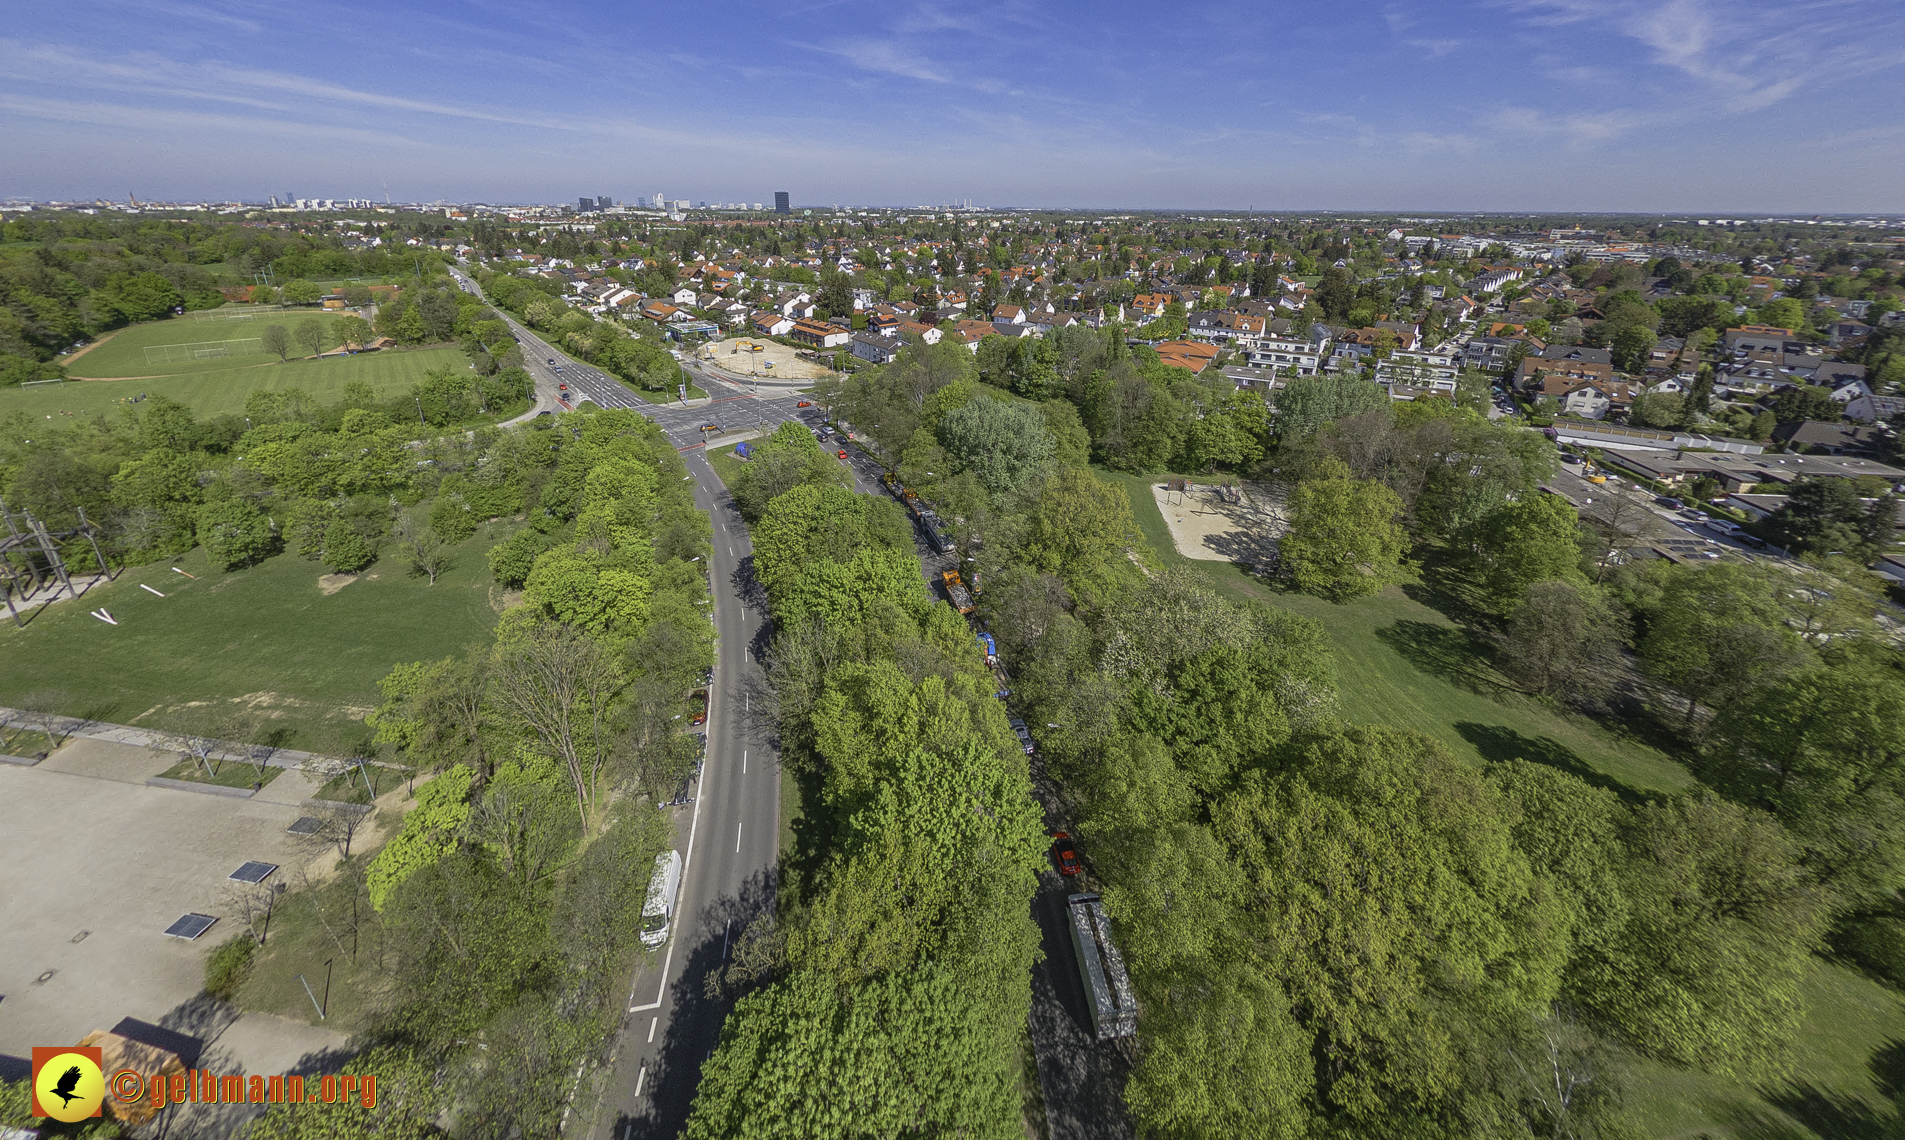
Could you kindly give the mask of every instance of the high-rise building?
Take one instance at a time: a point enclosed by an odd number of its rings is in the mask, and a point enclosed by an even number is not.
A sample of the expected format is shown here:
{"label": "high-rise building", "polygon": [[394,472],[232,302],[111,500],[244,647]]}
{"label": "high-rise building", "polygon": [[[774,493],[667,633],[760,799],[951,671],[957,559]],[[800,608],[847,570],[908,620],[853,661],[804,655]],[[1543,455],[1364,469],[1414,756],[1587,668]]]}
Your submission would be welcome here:
{"label": "high-rise building", "polygon": [[790,206],[789,193],[785,191],[778,191],[774,193],[775,213],[786,215],[790,213]]}
{"label": "high-rise building", "polygon": [[594,200],[589,197],[579,197],[579,210],[582,212],[591,212],[594,208]]}
{"label": "high-rise building", "polygon": [[612,205],[611,199],[606,196],[600,196],[596,198],[596,209],[602,211],[606,211],[610,209]]}

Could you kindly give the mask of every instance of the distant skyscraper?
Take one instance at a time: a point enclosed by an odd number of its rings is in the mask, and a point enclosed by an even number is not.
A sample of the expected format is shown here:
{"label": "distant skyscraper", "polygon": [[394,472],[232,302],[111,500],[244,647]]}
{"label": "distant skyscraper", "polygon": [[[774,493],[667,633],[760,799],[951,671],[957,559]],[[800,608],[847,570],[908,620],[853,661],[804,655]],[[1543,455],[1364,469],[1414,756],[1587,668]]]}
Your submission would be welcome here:
{"label": "distant skyscraper", "polygon": [[789,193],[785,191],[777,191],[774,195],[775,209],[776,213],[785,215],[791,213],[790,206]]}
{"label": "distant skyscraper", "polygon": [[596,198],[596,207],[598,210],[605,211],[611,208],[612,203],[610,198],[606,196],[600,196]]}

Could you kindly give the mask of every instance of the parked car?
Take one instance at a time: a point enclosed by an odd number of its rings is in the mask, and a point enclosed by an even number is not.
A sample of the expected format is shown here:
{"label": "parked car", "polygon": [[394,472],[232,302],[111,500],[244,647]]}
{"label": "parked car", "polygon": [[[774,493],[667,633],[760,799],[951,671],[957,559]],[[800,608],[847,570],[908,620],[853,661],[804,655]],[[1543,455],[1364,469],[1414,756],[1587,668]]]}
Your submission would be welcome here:
{"label": "parked car", "polygon": [[1691,508],[1685,508],[1678,512],[1682,517],[1698,523],[1703,523],[1709,520],[1710,516],[1706,513],[1697,509]]}
{"label": "parked car", "polygon": [[1069,877],[1077,876],[1081,870],[1074,842],[1067,832],[1057,831],[1051,833],[1053,840],[1051,851],[1055,863],[1060,874]]}
{"label": "parked car", "polygon": [[706,688],[696,690],[691,696],[695,711],[691,721],[691,725],[700,726],[707,722],[709,714],[709,692]]}
{"label": "parked car", "polygon": [[1676,498],[1665,496],[1656,496],[1654,501],[1658,504],[1669,509],[1678,510],[1684,508],[1685,504]]}
{"label": "parked car", "polygon": [[1739,525],[1728,520],[1720,519],[1709,519],[1702,524],[1707,529],[1730,537],[1734,537],[1742,533]]}
{"label": "parked car", "polygon": [[797,402],[797,408],[807,408],[813,406],[811,401],[806,401],[805,400]]}
{"label": "parked car", "polygon": [[1769,545],[1765,540],[1742,531],[1733,536],[1740,542],[1754,549],[1766,549]]}
{"label": "parked car", "polygon": [[1029,755],[1035,751],[1034,744],[1027,725],[1022,719],[1013,716],[1009,721],[1010,726],[1020,742],[1023,751]]}

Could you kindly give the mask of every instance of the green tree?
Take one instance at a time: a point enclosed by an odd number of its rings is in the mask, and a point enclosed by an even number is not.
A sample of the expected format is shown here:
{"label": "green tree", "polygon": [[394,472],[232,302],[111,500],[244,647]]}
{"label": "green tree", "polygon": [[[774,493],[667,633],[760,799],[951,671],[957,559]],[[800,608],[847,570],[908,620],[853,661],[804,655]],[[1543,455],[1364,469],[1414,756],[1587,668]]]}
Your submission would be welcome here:
{"label": "green tree", "polygon": [[1329,423],[1378,409],[1386,409],[1390,401],[1386,393],[1375,383],[1350,374],[1327,373],[1293,378],[1275,396],[1277,435],[1284,440],[1300,439],[1313,435]]}
{"label": "green tree", "polygon": [[346,521],[338,521],[327,528],[324,535],[323,563],[335,572],[352,573],[362,569],[375,559],[376,551],[370,542]]}
{"label": "green tree", "polygon": [[200,506],[197,517],[197,540],[212,561],[223,569],[228,570],[250,565],[268,553],[275,537],[269,519],[247,500],[229,499]]}
{"label": "green tree", "polygon": [[1482,563],[1480,577],[1484,589],[1496,609],[1507,614],[1519,606],[1533,583],[1547,579],[1578,578],[1579,547],[1577,541],[1578,513],[1571,503],[1559,496],[1538,491],[1486,516],[1474,535]]}
{"label": "green tree", "polygon": [[1860,563],[1871,561],[1892,539],[1896,502],[1887,491],[1867,503],[1851,479],[1807,476],[1793,484],[1784,503],[1763,521],[1761,533],[1769,540],[1796,553],[1842,553]]}
{"label": "green tree", "polygon": [[1499,659],[1500,671],[1525,690],[1551,696],[1599,692],[1608,685],[1612,666],[1627,635],[1627,624],[1622,613],[1608,603],[1594,587],[1563,580],[1535,581],[1527,591],[1526,601],[1515,609]]}
{"label": "green tree", "polygon": [[1779,681],[1718,727],[1711,774],[1718,786],[1741,799],[1770,810],[1798,841],[1808,870],[1853,908],[1883,907],[1905,883],[1905,688],[1891,674],[1844,665],[1803,669]]}
{"label": "green tree", "polygon": [[1303,1054],[1329,1060],[1313,1067],[1320,1100],[1353,1120],[1372,1122],[1415,1112],[1447,1111],[1462,1094],[1467,1054],[1491,1035],[1490,1026],[1510,1011],[1544,1007],[1559,994],[1568,946],[1565,907],[1513,842],[1510,816],[1479,774],[1458,763],[1436,741],[1410,732],[1351,726],[1305,741],[1286,769],[1274,776],[1259,773],[1211,808],[1213,829],[1233,852],[1248,884],[1238,941],[1279,947],[1263,965],[1287,993],[1294,1016],[1312,1042]]}
{"label": "green tree", "polygon": [[1644,805],[1635,814],[1625,839],[1629,855],[1624,882],[1630,912],[1622,934],[1605,950],[1580,961],[1572,985],[1586,1006],[1615,1025],[1637,1048],[1670,1061],[1752,1078],[1778,1071],[1803,1014],[1799,986],[1809,969],[1824,915],[1818,890],[1800,864],[1793,843],[1773,817],[1707,795]]}
{"label": "green tree", "polygon": [[1045,416],[1036,405],[978,398],[950,410],[938,422],[938,439],[985,486],[997,506],[1049,468],[1055,460],[1056,440],[1046,425]]}
{"label": "green tree", "polygon": [[340,346],[354,346],[361,348],[368,344],[372,335],[371,324],[362,317],[347,315],[335,319],[330,326],[330,330],[336,337]]}
{"label": "green tree", "polygon": [[1748,695],[1799,662],[1804,652],[1773,597],[1772,585],[1759,573],[1729,562],[1700,566],[1676,566],[1667,576],[1658,599],[1648,612],[1648,631],[1637,646],[1642,667],[1648,674],[1678,690],[1687,701],[1684,726],[1693,731],[1698,704],[1719,710]]}
{"label": "green tree", "polygon": [[1614,335],[1611,346],[1611,354],[1614,366],[1617,370],[1631,374],[1638,374],[1644,370],[1651,352],[1657,342],[1657,338],[1652,330],[1643,325],[1635,324],[1622,328]]}
{"label": "green tree", "polygon": [[283,325],[272,324],[266,327],[260,334],[262,351],[279,355],[282,362],[286,361],[291,344],[291,337]]}
{"label": "green tree", "polygon": [[322,294],[320,287],[304,279],[294,279],[286,283],[281,290],[283,301],[287,304],[309,304],[317,301]]}
{"label": "green tree", "polygon": [[1042,485],[1025,522],[1025,535],[1019,551],[1027,566],[1059,577],[1079,600],[1101,605],[1130,584],[1138,572],[1130,557],[1133,552],[1145,549],[1133,518],[1129,497],[1123,487],[1097,478],[1087,468],[1059,468]]}
{"label": "green tree", "polygon": [[1291,496],[1289,530],[1279,542],[1279,557],[1301,590],[1337,602],[1373,594],[1404,576],[1403,558],[1408,540],[1401,523],[1402,501],[1380,482],[1351,479],[1346,464],[1328,457],[1321,464],[1322,475],[1299,484]]}
{"label": "green tree", "polygon": [[315,317],[310,317],[300,322],[294,331],[294,337],[299,343],[310,351],[313,357],[319,356],[330,341],[330,330],[326,322]]}

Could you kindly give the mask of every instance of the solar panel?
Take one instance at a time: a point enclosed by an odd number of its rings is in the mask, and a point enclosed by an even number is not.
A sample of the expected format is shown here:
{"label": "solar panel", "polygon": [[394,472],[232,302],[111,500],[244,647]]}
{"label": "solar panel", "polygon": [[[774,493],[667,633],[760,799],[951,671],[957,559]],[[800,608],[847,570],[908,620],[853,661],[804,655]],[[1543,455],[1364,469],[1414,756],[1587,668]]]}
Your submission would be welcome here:
{"label": "solar panel", "polygon": [[194,913],[189,913],[182,916],[164,931],[165,935],[193,941],[201,935],[217,921],[215,917]]}
{"label": "solar panel", "polygon": [[247,861],[229,876],[231,880],[253,884],[260,883],[278,869],[278,865],[255,861]]}
{"label": "solar panel", "polygon": [[305,816],[297,819],[287,829],[289,833],[299,835],[312,835],[318,833],[323,825],[321,821],[314,817]]}

